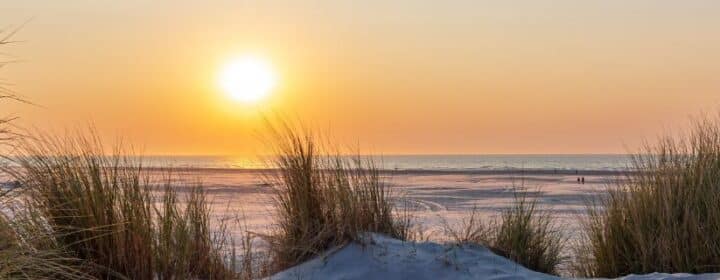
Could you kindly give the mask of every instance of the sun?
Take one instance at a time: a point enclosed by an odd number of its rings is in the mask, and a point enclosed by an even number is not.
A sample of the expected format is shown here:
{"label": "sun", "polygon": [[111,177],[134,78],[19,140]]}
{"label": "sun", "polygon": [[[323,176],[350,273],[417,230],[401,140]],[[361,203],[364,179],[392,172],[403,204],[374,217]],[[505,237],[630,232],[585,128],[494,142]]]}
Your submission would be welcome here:
{"label": "sun", "polygon": [[255,103],[268,96],[275,87],[277,82],[277,78],[271,64],[266,60],[260,57],[254,56],[244,56],[232,60],[227,63],[221,71],[218,80],[220,88],[228,94],[233,99],[246,103]]}

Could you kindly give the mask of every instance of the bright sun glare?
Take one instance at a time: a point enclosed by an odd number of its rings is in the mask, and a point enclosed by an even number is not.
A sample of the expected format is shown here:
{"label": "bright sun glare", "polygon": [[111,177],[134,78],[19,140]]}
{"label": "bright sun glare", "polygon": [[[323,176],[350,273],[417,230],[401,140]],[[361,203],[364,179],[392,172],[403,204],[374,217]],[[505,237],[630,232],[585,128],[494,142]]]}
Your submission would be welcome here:
{"label": "bright sun glare", "polygon": [[219,78],[219,84],[222,89],[234,99],[242,102],[251,103],[257,102],[265,97],[272,91],[276,84],[276,76],[269,62],[259,57],[251,56],[244,56],[231,61],[223,68]]}

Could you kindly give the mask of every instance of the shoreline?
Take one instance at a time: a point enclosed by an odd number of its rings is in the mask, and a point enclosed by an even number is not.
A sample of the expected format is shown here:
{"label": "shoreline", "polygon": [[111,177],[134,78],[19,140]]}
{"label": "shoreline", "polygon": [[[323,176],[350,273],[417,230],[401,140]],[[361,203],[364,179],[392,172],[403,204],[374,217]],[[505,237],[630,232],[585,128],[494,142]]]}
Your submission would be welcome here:
{"label": "shoreline", "polygon": [[[409,169],[378,169],[379,173],[383,175],[561,175],[566,176],[570,175],[589,176],[617,176],[631,174],[635,171],[627,170],[588,170],[548,169],[507,169],[485,170],[449,170]],[[189,172],[224,173],[253,174],[272,173],[278,170],[271,168],[226,168],[204,167],[175,167],[170,166],[166,167],[144,167],[145,170],[152,171],[166,171]]]}

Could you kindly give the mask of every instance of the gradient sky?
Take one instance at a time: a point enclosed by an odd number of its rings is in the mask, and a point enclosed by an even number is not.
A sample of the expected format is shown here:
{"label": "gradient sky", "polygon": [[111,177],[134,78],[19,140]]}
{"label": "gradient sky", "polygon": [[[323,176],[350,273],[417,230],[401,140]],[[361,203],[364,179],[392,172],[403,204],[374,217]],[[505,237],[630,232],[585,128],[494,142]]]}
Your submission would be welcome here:
{"label": "gradient sky", "polygon": [[[720,109],[720,1],[538,1],[123,1],[46,1],[26,0],[0,2],[0,26],[18,25],[32,18],[14,38],[24,41],[2,49],[6,59],[24,60],[0,69],[0,78],[13,83],[13,89],[41,106],[1,103],[0,110],[21,117],[17,125],[55,131],[93,123],[105,139],[121,136],[150,154],[253,154],[262,149],[256,135],[262,128],[261,115],[279,113],[298,118],[346,143],[359,143],[364,151],[388,154],[435,153],[623,153],[668,129],[681,129],[691,115]],[[278,71],[279,85],[270,99],[252,106],[235,103],[215,85],[219,70],[231,57],[248,53],[267,57]]]}

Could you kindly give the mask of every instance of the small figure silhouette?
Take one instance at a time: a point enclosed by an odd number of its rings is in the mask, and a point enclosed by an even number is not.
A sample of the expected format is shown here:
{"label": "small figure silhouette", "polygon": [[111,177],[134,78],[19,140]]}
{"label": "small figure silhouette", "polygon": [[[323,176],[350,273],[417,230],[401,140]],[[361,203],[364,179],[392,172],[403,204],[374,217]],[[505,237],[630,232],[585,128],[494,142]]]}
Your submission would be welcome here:
{"label": "small figure silhouette", "polygon": [[585,179],[583,176],[581,180],[582,184],[585,184]]}
{"label": "small figure silhouette", "polygon": [[579,185],[581,181],[580,177],[577,177],[577,182]]}

